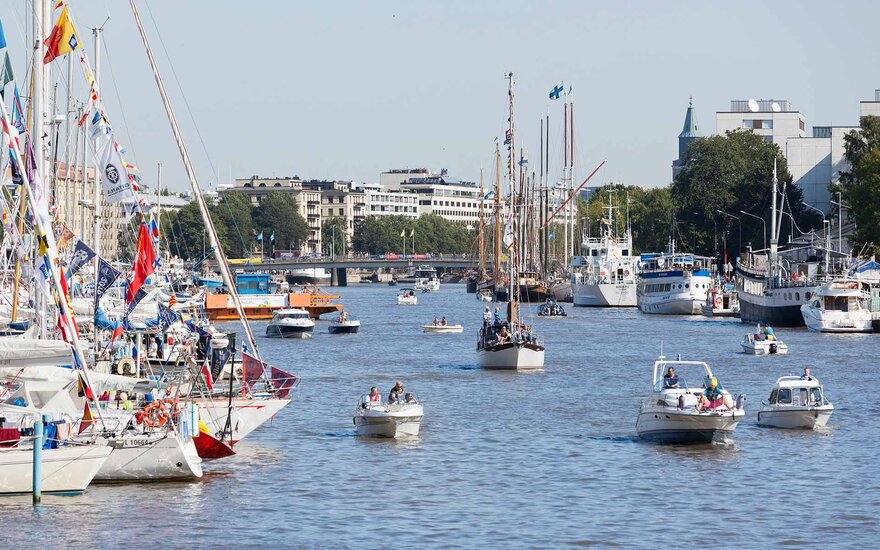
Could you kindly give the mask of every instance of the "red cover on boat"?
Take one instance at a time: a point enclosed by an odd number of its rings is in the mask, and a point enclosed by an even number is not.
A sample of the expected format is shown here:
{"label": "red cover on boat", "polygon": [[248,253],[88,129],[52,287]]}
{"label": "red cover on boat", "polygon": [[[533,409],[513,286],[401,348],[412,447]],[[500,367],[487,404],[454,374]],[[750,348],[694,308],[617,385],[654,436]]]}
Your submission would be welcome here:
{"label": "red cover on boat", "polygon": [[205,430],[201,430],[197,437],[193,437],[193,441],[196,447],[199,457],[206,460],[223,458],[234,455],[236,453],[228,442],[221,441]]}

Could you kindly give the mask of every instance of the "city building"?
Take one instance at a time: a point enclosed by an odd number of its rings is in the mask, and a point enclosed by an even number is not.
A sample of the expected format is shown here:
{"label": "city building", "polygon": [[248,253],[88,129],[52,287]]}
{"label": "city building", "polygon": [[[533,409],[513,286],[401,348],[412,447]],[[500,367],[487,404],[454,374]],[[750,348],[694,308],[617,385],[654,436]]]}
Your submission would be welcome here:
{"label": "city building", "polygon": [[320,192],[321,202],[321,215],[324,221],[339,217],[345,221],[346,229],[346,246],[350,246],[354,235],[355,226],[366,218],[367,212],[365,203],[366,199],[364,191],[353,187],[352,182],[340,181],[314,181],[303,182],[304,188]]}
{"label": "city building", "polygon": [[419,196],[415,193],[403,191],[386,191],[381,184],[358,183],[356,187],[364,192],[367,216],[402,216],[413,219],[419,218]]}
{"label": "city building", "polygon": [[875,96],[873,101],[868,100],[860,102],[860,117],[869,116],[876,116],[880,117],[880,89],[875,89]]}
{"label": "city building", "polygon": [[684,122],[683,130],[678,137],[678,159],[674,161],[672,167],[674,181],[681,170],[684,156],[689,144],[700,136],[696,120],[696,117],[693,105],[693,98],[691,97],[689,103]]}
{"label": "city building", "polygon": [[390,191],[399,191],[402,184],[411,178],[417,178],[426,177],[430,174],[428,170],[424,168],[419,168],[413,169],[406,168],[402,169],[391,169],[385,172],[380,173],[380,178],[379,185],[384,189]]}
{"label": "city building", "polygon": [[[71,169],[68,178],[68,166],[64,163],[57,163],[56,167],[55,185],[53,191],[54,206],[56,215],[69,229],[90,246],[94,247],[95,221],[95,210],[94,201],[95,185],[94,168],[90,167],[84,171],[81,166],[75,166]],[[99,194],[101,202],[102,220],[101,243],[99,252],[101,256],[110,259],[116,259],[120,253],[119,238],[120,231],[128,218],[122,204],[109,204],[101,191]]]}
{"label": "city building", "polygon": [[759,135],[769,142],[776,144],[784,151],[786,141],[790,138],[802,138],[807,136],[806,120],[802,113],[796,110],[788,100],[731,100],[730,105],[730,111],[716,113],[716,127],[717,133],[722,135],[729,131],[741,129],[750,130]]}
{"label": "city building", "polygon": [[429,174],[410,178],[400,184],[400,190],[415,193],[418,197],[418,215],[430,214],[437,215],[450,221],[466,225],[475,228],[478,222],[479,206],[481,199],[480,190],[476,183],[461,180],[449,176],[445,169],[439,174]]}

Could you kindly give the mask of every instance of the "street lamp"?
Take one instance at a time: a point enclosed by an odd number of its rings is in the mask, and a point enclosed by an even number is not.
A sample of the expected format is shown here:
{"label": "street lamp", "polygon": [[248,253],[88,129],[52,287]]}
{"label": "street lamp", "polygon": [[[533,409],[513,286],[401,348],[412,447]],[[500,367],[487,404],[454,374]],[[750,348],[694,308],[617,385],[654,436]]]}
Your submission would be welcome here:
{"label": "street lamp", "polygon": [[846,208],[852,212],[852,208],[842,203],[842,195],[840,191],[838,191],[838,201],[830,200],[830,203],[839,206],[838,219],[838,235],[839,245],[841,253],[843,252],[842,229],[842,208]]}
{"label": "street lamp", "polygon": [[719,209],[715,211],[723,215],[733,218],[737,220],[739,225],[739,241],[738,256],[742,249],[742,229],[741,220],[738,216],[731,214],[725,212]]}
{"label": "street lamp", "polygon": [[766,223],[763,218],[753,214],[740,210],[740,213],[744,214],[757,219],[761,221],[763,225],[763,237],[764,249],[768,248],[767,247],[767,240]]}
{"label": "street lamp", "polygon": [[828,275],[830,260],[830,222],[823,211],[803,201],[802,202],[803,205],[819,213],[823,219],[823,226],[825,233],[826,240],[825,253],[825,274]]}

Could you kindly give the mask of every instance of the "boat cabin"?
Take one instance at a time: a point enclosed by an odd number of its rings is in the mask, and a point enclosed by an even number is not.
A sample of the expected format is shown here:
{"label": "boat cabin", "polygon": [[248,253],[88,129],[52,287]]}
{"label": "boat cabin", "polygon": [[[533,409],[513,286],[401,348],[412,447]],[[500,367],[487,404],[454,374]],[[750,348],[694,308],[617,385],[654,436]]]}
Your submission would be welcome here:
{"label": "boat cabin", "polygon": [[778,406],[820,406],[826,404],[823,388],[815,378],[805,379],[795,376],[785,376],[779,378],[776,384],[772,390],[768,402],[769,405]]}
{"label": "boat cabin", "polygon": [[251,294],[268,294],[270,278],[269,274],[257,273],[238,273],[236,276],[236,286],[237,290],[240,295]]}
{"label": "boat cabin", "polygon": [[301,309],[282,309],[275,312],[272,319],[276,321],[284,319],[302,319],[306,320],[310,319],[309,313],[305,310]]}

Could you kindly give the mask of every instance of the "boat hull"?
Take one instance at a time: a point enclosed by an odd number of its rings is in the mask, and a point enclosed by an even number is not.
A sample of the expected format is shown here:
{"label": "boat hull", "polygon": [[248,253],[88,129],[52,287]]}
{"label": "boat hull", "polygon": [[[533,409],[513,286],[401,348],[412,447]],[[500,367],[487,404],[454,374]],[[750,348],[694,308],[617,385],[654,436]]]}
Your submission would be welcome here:
{"label": "boat hull", "polygon": [[424,333],[449,334],[450,333],[462,333],[464,328],[460,325],[449,325],[445,326],[427,325],[423,325],[422,329]]}
{"label": "boat hull", "polygon": [[419,435],[420,428],[420,424],[422,416],[391,417],[372,417],[358,416],[354,417],[354,423],[356,427],[357,435],[368,437],[397,438],[414,437]]}
{"label": "boat hull", "polygon": [[742,415],[729,412],[717,413],[713,412],[703,413],[697,413],[693,411],[684,412],[669,410],[650,410],[640,412],[637,422],[636,429],[639,438],[657,443],[674,444],[710,443],[722,439],[734,431]]}
{"label": "boat hull", "polygon": [[544,368],[544,347],[534,344],[526,344],[506,343],[478,350],[478,358],[480,367],[490,369],[517,370],[535,370]]}
{"label": "boat hull", "polygon": [[757,421],[758,425],[786,429],[814,429],[826,427],[834,408],[829,405],[819,407],[792,407],[785,410],[778,409],[763,409],[758,412]]}
{"label": "boat hull", "polygon": [[171,433],[155,433],[126,436],[110,439],[98,439],[114,450],[95,477],[95,482],[139,481],[180,480],[202,478],[202,462],[192,438],[184,440]]}
{"label": "boat hull", "polygon": [[682,315],[698,315],[702,313],[702,300],[694,298],[677,298],[673,297],[666,299],[659,299],[653,298],[640,301],[638,307],[642,313],[653,314]]}
{"label": "boat hull", "polygon": [[329,325],[328,330],[330,334],[352,334],[357,333],[360,327],[360,324],[334,324]]}
{"label": "boat hull", "polygon": [[636,286],[633,282],[632,284],[572,284],[572,296],[574,305],[580,307],[637,307]]}
{"label": "boat hull", "polygon": [[[41,491],[45,494],[76,494],[84,491],[111,455],[113,449],[107,446],[95,445],[63,447],[55,449],[43,449],[42,454]],[[0,450],[0,494],[6,495],[30,493],[32,489],[33,473],[33,449],[10,448]]]}
{"label": "boat hull", "polygon": [[806,325],[809,330],[815,332],[844,333],[866,333],[873,332],[872,318],[871,313],[867,311],[849,314],[843,314],[840,312],[824,312],[807,304],[801,307],[801,314]]}
{"label": "boat hull", "polygon": [[752,344],[745,342],[741,342],[741,346],[744,352],[744,353],[754,355],[784,355],[788,354],[788,349],[786,344],[778,341],[774,342],[763,342]]}
{"label": "boat hull", "polygon": [[273,338],[297,338],[301,339],[311,337],[311,333],[313,332],[314,326],[303,326],[276,324],[269,324],[266,329],[266,337]]}
{"label": "boat hull", "polygon": [[[288,399],[259,399],[233,398],[232,404],[231,423],[232,433],[223,440],[233,443],[241,440],[271,418],[292,401]],[[210,434],[218,434],[223,431],[227,421],[228,411],[228,399],[221,397],[211,400],[201,399],[195,400],[200,409],[199,419],[204,422]]]}

